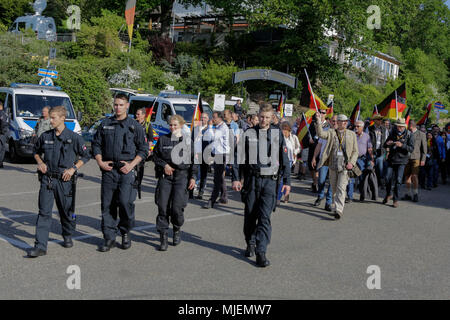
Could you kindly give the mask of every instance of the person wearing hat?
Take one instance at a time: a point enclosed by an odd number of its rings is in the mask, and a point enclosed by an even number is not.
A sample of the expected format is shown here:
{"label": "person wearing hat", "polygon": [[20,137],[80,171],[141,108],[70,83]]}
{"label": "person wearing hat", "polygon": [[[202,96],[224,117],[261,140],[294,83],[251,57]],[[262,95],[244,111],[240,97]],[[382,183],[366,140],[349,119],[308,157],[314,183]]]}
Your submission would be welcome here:
{"label": "person wearing hat", "polygon": [[388,133],[382,125],[383,116],[379,114],[373,116],[371,120],[375,121],[373,126],[369,126],[369,134],[373,148],[373,153],[375,160],[375,165],[376,173],[379,185],[384,185],[385,175],[385,169],[387,165],[385,161],[385,155],[386,151],[384,147],[384,144],[388,135]]}
{"label": "person wearing hat", "polygon": [[337,129],[330,129],[325,132],[320,124],[324,115],[316,113],[316,127],[317,135],[321,138],[327,140],[327,142],[321,158],[317,167],[320,169],[324,165],[329,167],[329,173],[331,186],[333,194],[333,201],[335,205],[335,212],[334,216],[336,221],[342,217],[345,203],[346,188],[349,180],[348,171],[351,171],[356,164],[358,157],[358,150],[356,134],[352,131],[347,129],[348,117],[342,114],[337,116]]}
{"label": "person wearing hat", "polygon": [[[409,160],[411,154],[414,150],[414,137],[410,131],[406,130],[406,124],[405,119],[401,118],[396,121],[395,126],[388,137],[384,145],[387,150],[387,161],[388,165],[386,173],[386,196],[383,201],[384,205],[391,199],[393,199],[393,207],[396,208],[398,207],[399,194],[403,178],[405,167]],[[392,194],[392,188],[393,190],[393,197]]]}

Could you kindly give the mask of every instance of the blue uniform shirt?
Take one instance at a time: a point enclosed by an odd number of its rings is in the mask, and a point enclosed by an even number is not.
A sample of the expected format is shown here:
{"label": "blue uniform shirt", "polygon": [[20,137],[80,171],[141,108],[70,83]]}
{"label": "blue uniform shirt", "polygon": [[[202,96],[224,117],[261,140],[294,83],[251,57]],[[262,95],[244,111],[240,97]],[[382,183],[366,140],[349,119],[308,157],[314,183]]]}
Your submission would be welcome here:
{"label": "blue uniform shirt", "polygon": [[49,172],[54,173],[61,173],[66,169],[72,168],[77,161],[80,160],[84,163],[88,162],[90,157],[84,142],[83,138],[66,127],[58,137],[56,134],[56,130],[52,129],[43,133],[38,139],[33,150],[33,155],[38,154],[41,156],[44,154],[43,160],[47,167]]}
{"label": "blue uniform shirt", "polygon": [[136,156],[140,156],[143,160],[147,158],[149,147],[147,142],[146,142],[144,129],[137,121],[128,117],[123,120],[118,120],[113,116],[102,121],[94,137],[92,144],[92,148],[94,157],[101,153],[103,161],[132,161]]}

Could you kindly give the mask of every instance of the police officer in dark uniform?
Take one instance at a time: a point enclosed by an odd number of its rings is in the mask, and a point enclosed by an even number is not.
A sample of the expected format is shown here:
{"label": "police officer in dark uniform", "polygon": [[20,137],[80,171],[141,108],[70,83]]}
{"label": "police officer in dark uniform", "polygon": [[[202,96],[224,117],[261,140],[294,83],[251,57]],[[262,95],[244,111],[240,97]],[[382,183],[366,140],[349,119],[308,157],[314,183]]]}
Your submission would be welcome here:
{"label": "police officer in dark uniform", "polygon": [[[28,253],[29,257],[38,257],[46,254],[48,240],[52,219],[52,210],[55,199],[62,226],[63,246],[69,248],[73,246],[71,237],[75,229],[76,223],[74,208],[72,205],[73,187],[73,182],[74,176],[81,166],[89,161],[89,155],[84,141],[82,137],[65,127],[64,123],[67,110],[62,106],[58,106],[51,109],[50,114],[50,120],[54,129],[44,132],[37,141],[34,147],[34,157],[37,162],[41,185],[39,193],[39,213],[36,225],[36,236],[35,247]],[[43,161],[41,157],[44,153]]]}
{"label": "police officer in dark uniform", "polygon": [[5,154],[7,141],[7,137],[9,129],[9,119],[8,115],[4,112],[3,107],[3,103],[4,102],[0,101],[0,168],[4,168],[3,162]]}
{"label": "police officer in dark uniform", "polygon": [[171,132],[160,137],[155,147],[153,159],[155,163],[155,171],[158,182],[155,194],[155,201],[158,207],[158,215],[156,219],[156,224],[160,237],[161,244],[160,251],[166,251],[168,247],[168,233],[169,223],[171,222],[173,226],[173,245],[176,246],[181,242],[181,233],[180,229],[184,222],[184,210],[188,201],[188,190],[192,190],[195,186],[195,178],[198,173],[198,165],[194,164],[194,149],[193,144],[190,138],[182,133],[182,128],[185,122],[183,118],[179,115],[175,115],[170,118],[169,124]]}
{"label": "police officer in dark uniform", "polygon": [[[259,113],[259,125],[248,129],[244,134],[243,143],[243,151],[240,144],[233,166],[233,190],[241,191],[242,199],[245,204],[244,221],[244,233],[247,244],[245,255],[251,257],[256,253],[256,264],[260,267],[266,267],[270,264],[265,255],[271,236],[271,213],[275,207],[278,193],[277,186],[278,174],[283,173],[283,184],[282,192],[290,194],[290,168],[286,145],[281,131],[272,125],[273,107],[269,104],[262,104]],[[244,178],[244,186],[241,185],[239,166],[243,166]],[[261,146],[267,142],[267,147],[260,150]],[[244,152],[246,161],[241,158]],[[267,155],[262,154],[266,149]]]}
{"label": "police officer in dark uniform", "polygon": [[145,134],[141,125],[133,119],[129,118],[127,112],[129,107],[128,96],[119,93],[114,100],[114,107],[115,115],[102,121],[94,137],[92,144],[93,154],[102,173],[101,192],[102,230],[105,241],[103,246],[98,249],[102,252],[107,252],[114,246],[117,232],[119,229],[122,236],[122,249],[128,249],[131,245],[130,232],[135,223],[134,204],[137,194],[137,189],[135,168],[142,160],[147,158],[148,152],[148,145],[145,140]]}

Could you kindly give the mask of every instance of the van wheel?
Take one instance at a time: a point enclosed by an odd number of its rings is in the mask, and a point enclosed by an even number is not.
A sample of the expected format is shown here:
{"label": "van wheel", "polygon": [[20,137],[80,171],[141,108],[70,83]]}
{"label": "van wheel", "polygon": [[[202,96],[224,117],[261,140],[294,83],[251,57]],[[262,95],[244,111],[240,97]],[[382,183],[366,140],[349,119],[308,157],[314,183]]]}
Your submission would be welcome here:
{"label": "van wheel", "polygon": [[14,142],[12,141],[10,141],[9,146],[9,158],[12,164],[13,163],[17,163],[19,159],[19,157],[18,157]]}

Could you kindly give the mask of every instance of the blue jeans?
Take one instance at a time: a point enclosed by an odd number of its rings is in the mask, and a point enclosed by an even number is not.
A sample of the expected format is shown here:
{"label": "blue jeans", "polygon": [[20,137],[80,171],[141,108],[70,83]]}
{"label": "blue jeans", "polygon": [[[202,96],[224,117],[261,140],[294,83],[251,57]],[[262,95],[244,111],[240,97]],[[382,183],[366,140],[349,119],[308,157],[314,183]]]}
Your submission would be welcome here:
{"label": "blue jeans", "polygon": [[385,159],[384,161],[384,156],[379,156],[381,157],[377,157],[375,161],[376,174],[379,180],[384,179],[386,174],[386,169],[387,165]]}
{"label": "blue jeans", "polygon": [[[329,170],[328,166],[323,166],[319,169],[318,188],[318,198],[322,200],[325,196],[325,187],[328,171]],[[329,183],[328,188],[326,195],[326,204],[332,205],[332,196],[331,183],[330,185]]]}
{"label": "blue jeans", "polygon": [[397,201],[400,197],[399,196],[402,183],[404,170],[406,165],[404,164],[390,164],[387,168],[386,179],[387,183],[386,184],[386,196],[390,196],[392,193],[392,188],[393,190],[393,202]]}
{"label": "blue jeans", "polygon": [[427,182],[426,186],[430,189],[433,185],[437,184],[439,172],[439,165],[437,159],[431,159],[430,161],[429,159],[429,164],[426,168],[426,172]]}

